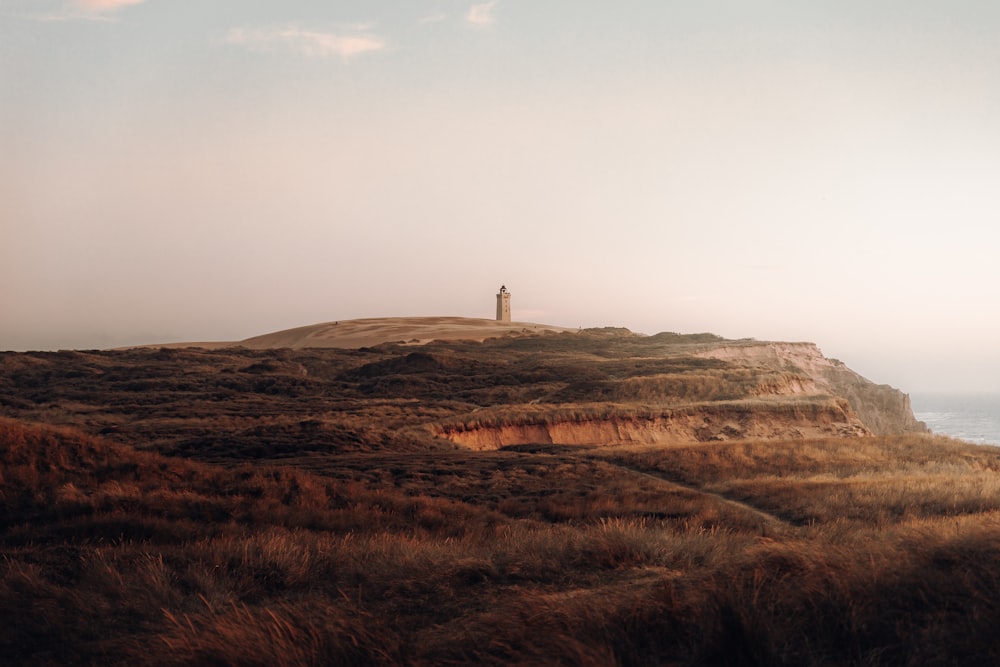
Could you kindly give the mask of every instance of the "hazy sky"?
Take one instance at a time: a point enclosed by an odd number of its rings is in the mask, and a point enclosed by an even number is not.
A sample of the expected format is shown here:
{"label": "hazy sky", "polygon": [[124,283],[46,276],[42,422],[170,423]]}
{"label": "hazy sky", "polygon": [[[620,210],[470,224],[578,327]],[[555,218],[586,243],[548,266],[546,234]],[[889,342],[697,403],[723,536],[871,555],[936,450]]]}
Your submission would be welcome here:
{"label": "hazy sky", "polygon": [[910,390],[1000,390],[1000,3],[995,0],[623,0],[498,0],[482,3],[454,0],[0,0],[0,349],[92,348],[144,342],[232,340],[295,326],[360,317],[419,315],[494,316],[496,289],[504,282],[512,292],[514,319],[568,326],[624,326],[643,333],[708,331],[729,337],[811,341],[871,379]]}

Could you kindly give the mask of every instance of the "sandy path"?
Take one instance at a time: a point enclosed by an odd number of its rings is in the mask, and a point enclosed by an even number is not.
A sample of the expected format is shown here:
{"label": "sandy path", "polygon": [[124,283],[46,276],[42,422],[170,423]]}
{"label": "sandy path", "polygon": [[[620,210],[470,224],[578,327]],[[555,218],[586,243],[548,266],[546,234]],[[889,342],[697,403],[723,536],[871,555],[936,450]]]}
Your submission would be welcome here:
{"label": "sandy path", "polygon": [[709,497],[723,504],[733,507],[750,514],[760,521],[761,534],[769,536],[785,533],[796,528],[793,524],[773,514],[767,512],[747,503],[732,499],[720,494],[671,480],[661,476],[605,459],[600,459],[624,471],[653,480],[661,484],[668,485],[672,488],[687,491]]}

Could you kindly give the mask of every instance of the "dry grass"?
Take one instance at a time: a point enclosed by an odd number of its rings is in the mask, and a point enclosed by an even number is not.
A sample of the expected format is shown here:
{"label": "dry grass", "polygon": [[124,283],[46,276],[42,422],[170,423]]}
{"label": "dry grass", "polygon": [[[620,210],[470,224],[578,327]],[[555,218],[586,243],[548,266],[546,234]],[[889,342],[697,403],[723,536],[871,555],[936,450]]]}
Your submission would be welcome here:
{"label": "dry grass", "polygon": [[999,451],[925,436],[705,443],[690,446],[618,448],[526,446],[491,452],[469,452],[436,439],[423,425],[664,415],[725,409],[741,416],[784,411],[812,419],[826,399],[784,397],[804,380],[793,371],[771,372],[690,356],[719,340],[709,336],[630,337],[608,330],[582,334],[352,351],[182,350],[0,354],[0,645],[1,664],[236,664],[894,665],[996,663],[994,628],[1000,618],[1000,509],[996,506]]}
{"label": "dry grass", "polygon": [[581,333],[491,340],[481,343],[456,341],[415,348],[387,345],[361,350],[312,350],[180,349],[0,354],[0,414],[30,421],[70,426],[144,449],[212,462],[283,459],[311,451],[319,455],[367,451],[415,452],[450,447],[435,436],[444,428],[477,428],[508,424],[616,418],[659,418],[715,409],[738,413],[766,410],[779,419],[783,413],[807,414],[823,402],[815,397],[802,399],[795,394],[811,382],[795,370],[776,370],[692,356],[722,340],[708,335],[629,336],[617,331],[589,331]]}
{"label": "dry grass", "polygon": [[996,475],[1000,465],[1000,450],[922,435],[858,439],[717,443],[672,448],[667,458],[659,451],[636,449],[607,452],[609,460],[641,469],[681,483],[694,484],[706,491],[743,501],[799,524],[848,520],[877,526],[909,518],[958,515],[1000,510],[1000,484]]}
{"label": "dry grass", "polygon": [[844,400],[824,396],[803,396],[775,400],[765,397],[719,400],[668,407],[638,403],[588,403],[554,404],[540,403],[509,405],[480,409],[470,414],[453,416],[434,425],[432,430],[436,432],[470,431],[480,429],[492,429],[510,426],[539,425],[623,419],[646,420],[662,419],[667,420],[689,417],[759,417],[763,419],[789,417],[818,420],[850,409]]}
{"label": "dry grass", "polygon": [[[4,529],[0,547],[0,654],[6,664],[469,664],[939,664],[996,660],[993,628],[1000,618],[1000,512],[992,501],[998,452],[932,437],[714,444],[696,447],[596,449],[552,447],[524,451],[328,457],[311,473],[283,468],[217,467],[141,452],[80,433],[0,420]],[[757,514],[763,510],[798,523],[763,536]],[[851,489],[842,499],[831,489]]]}

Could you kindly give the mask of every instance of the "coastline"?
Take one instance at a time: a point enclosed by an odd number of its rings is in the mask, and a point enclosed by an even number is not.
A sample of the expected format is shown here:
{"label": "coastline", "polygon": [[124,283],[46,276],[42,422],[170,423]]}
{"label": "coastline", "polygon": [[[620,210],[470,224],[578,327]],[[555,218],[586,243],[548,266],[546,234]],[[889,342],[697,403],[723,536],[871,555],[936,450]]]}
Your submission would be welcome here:
{"label": "coastline", "polygon": [[923,392],[910,395],[912,408],[916,419],[925,423],[934,433],[956,438],[976,444],[1000,446],[1000,393],[975,392],[947,393]]}

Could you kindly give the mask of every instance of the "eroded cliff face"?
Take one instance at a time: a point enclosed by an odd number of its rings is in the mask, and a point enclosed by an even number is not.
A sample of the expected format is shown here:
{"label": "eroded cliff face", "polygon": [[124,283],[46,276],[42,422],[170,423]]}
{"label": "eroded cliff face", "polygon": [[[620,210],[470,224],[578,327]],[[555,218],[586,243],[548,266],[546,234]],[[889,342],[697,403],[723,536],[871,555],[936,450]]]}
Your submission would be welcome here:
{"label": "eroded cliff face", "polygon": [[824,398],[789,402],[759,400],[688,406],[661,411],[657,414],[629,414],[566,418],[555,412],[548,415],[540,414],[503,422],[454,424],[440,428],[437,435],[473,449],[492,450],[520,444],[611,445],[636,444],[674,444],[751,439],[791,439],[839,436],[863,436],[871,433],[857,417],[845,399]]}
{"label": "eroded cliff face", "polygon": [[[495,449],[511,445],[539,443],[575,445],[674,444],[740,439],[771,439],[850,436],[902,433],[927,430],[913,416],[907,395],[889,386],[873,384],[838,361],[826,358],[815,344],[807,343],[771,343],[752,341],[718,341],[656,350],[666,358],[713,360],[712,376],[702,369],[681,373],[641,373],[624,379],[585,383],[570,383],[548,395],[540,405],[511,405],[508,409],[467,415],[466,419],[437,425],[434,434],[475,449]],[[739,396],[711,397],[715,391],[739,391]],[[603,399],[611,404],[586,403]]]}
{"label": "eroded cliff face", "polygon": [[742,342],[736,345],[726,345],[696,353],[699,357],[717,359],[791,373],[800,373],[810,379],[813,385],[807,392],[841,397],[846,399],[863,424],[875,435],[928,431],[925,425],[914,418],[908,395],[888,385],[873,383],[838,361],[826,358],[814,343],[776,343]]}

